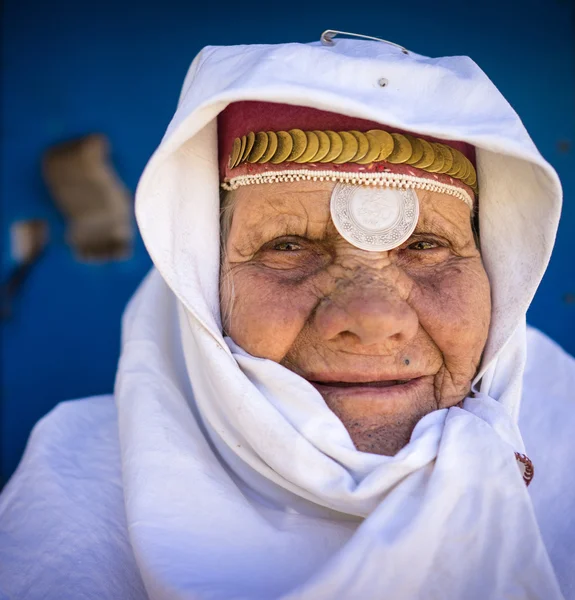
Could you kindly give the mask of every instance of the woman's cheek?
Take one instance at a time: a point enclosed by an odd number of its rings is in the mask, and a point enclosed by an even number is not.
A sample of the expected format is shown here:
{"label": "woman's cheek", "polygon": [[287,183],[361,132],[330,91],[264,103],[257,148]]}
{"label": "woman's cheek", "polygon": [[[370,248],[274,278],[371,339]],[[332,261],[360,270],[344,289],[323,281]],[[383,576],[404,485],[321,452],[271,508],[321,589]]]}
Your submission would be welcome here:
{"label": "woman's cheek", "polygon": [[234,270],[228,276],[232,278],[228,289],[233,290],[227,323],[226,331],[235,342],[252,355],[280,362],[290,349],[309,317],[317,301],[316,295],[310,292],[311,286],[308,282],[282,280],[281,274],[270,272],[256,266]]}
{"label": "woman's cheek", "polygon": [[474,377],[488,334],[491,310],[489,281],[479,258],[461,259],[437,269],[427,277],[418,278],[412,298],[414,308],[417,312],[422,326],[443,355],[446,368],[451,375],[451,379],[467,383]]}

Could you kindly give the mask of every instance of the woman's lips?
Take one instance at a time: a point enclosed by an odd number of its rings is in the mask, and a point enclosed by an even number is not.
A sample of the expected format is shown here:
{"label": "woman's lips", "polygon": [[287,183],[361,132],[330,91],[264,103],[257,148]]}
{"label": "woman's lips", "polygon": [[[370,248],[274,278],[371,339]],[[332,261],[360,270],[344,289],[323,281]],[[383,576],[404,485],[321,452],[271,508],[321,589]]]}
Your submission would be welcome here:
{"label": "woman's lips", "polygon": [[308,381],[322,394],[347,396],[358,395],[371,395],[384,396],[392,394],[409,392],[414,390],[422,384],[425,378],[422,376],[406,379],[391,379],[372,381],[321,381],[309,379]]}
{"label": "woman's lips", "polygon": [[394,385],[401,385],[407,383],[411,379],[406,379],[402,380],[385,380],[365,382],[338,382],[334,381],[326,382],[315,381],[311,381],[312,384],[316,384],[331,387],[347,388],[354,387],[368,387],[373,388],[388,387]]}

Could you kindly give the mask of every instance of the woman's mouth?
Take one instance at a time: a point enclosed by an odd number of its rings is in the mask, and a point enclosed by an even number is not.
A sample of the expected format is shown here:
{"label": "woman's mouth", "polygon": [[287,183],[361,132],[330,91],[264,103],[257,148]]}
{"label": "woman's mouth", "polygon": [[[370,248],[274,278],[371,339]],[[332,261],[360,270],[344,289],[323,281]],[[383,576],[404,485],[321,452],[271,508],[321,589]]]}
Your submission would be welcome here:
{"label": "woman's mouth", "polygon": [[314,385],[326,387],[349,388],[382,388],[406,384],[414,379],[397,379],[395,380],[384,380],[360,382],[354,381],[355,382],[341,381],[316,381],[310,380],[310,384]]}
{"label": "woman's mouth", "polygon": [[418,376],[411,378],[385,379],[377,380],[357,381],[347,380],[348,378],[327,379],[312,378],[307,380],[324,396],[328,396],[336,398],[364,397],[381,398],[402,397],[406,394],[411,395],[412,392],[416,392],[425,382],[428,378],[424,376]]}

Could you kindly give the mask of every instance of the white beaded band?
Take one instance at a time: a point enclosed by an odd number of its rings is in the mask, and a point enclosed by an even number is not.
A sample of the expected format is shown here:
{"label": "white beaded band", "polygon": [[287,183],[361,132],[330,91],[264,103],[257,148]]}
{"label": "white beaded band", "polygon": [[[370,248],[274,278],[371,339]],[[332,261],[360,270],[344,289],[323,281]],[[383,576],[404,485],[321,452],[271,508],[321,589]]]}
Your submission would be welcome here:
{"label": "white beaded band", "polygon": [[331,170],[320,171],[302,169],[298,170],[269,171],[264,173],[241,175],[233,178],[229,181],[221,184],[222,188],[229,191],[237,189],[242,186],[257,184],[303,181],[329,181],[359,185],[382,185],[390,187],[405,189],[418,189],[443,193],[456,197],[466,203],[469,208],[473,210],[473,200],[470,194],[462,187],[411,175],[385,172],[373,173],[349,172],[339,172]]}

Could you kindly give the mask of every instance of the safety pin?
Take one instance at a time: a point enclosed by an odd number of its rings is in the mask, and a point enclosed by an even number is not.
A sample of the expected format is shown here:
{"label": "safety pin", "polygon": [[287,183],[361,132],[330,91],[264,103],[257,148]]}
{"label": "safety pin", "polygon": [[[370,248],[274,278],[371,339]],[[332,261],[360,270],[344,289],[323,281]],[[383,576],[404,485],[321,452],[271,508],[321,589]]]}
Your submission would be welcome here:
{"label": "safety pin", "polygon": [[324,31],[321,35],[320,40],[323,45],[329,46],[333,46],[336,42],[332,39],[338,35],[342,35],[365,39],[369,40],[382,42],[393,46],[401,50],[405,54],[409,54],[409,51],[405,48],[393,42],[380,38],[366,35],[340,31],[338,30],[328,30],[330,29]]}

